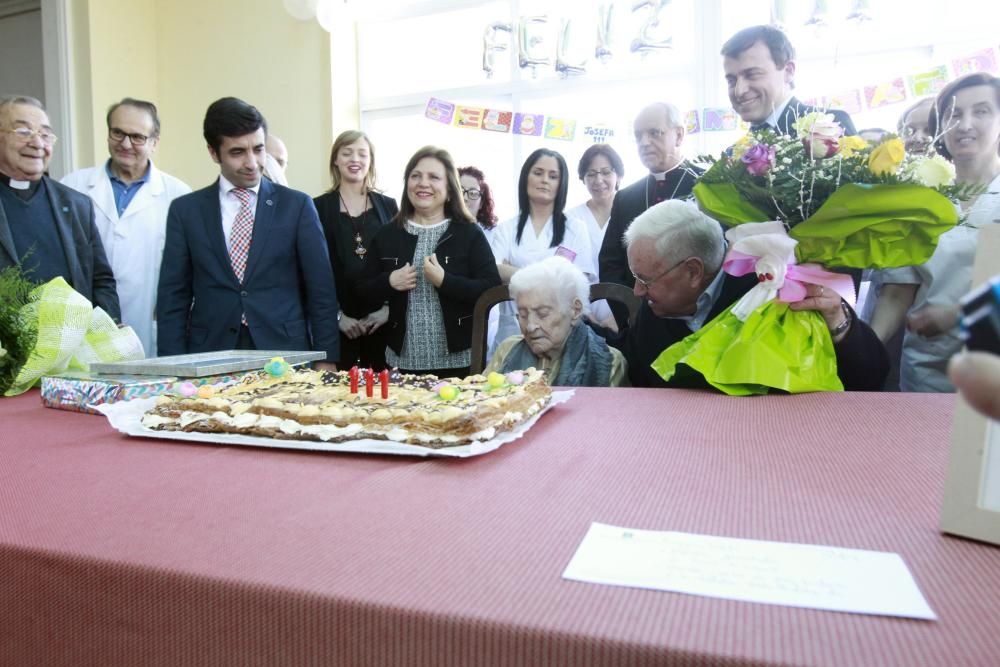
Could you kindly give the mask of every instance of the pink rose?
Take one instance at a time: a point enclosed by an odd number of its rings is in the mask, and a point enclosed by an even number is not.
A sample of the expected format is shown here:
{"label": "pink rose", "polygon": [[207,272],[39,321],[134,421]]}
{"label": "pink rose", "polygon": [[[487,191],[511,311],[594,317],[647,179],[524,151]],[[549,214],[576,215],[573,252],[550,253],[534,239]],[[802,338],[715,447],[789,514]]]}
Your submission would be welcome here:
{"label": "pink rose", "polygon": [[740,159],[746,166],[747,170],[751,175],[758,176],[764,175],[774,166],[775,160],[775,148],[764,144],[757,144],[744,153]]}
{"label": "pink rose", "polygon": [[836,154],[839,148],[840,138],[845,130],[833,118],[831,114],[815,114],[813,121],[802,134],[804,149],[815,159],[828,158]]}

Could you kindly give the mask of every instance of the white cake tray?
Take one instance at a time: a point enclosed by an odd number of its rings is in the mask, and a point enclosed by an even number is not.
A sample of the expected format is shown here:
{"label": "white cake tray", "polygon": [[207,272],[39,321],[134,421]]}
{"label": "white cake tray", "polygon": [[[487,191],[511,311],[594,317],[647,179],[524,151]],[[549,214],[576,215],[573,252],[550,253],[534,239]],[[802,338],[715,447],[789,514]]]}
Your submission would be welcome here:
{"label": "white cake tray", "polygon": [[264,437],[225,433],[207,433],[176,431],[158,431],[146,428],[141,422],[142,415],[156,404],[156,397],[91,406],[107,417],[113,428],[130,436],[174,440],[190,441],[216,445],[232,445],[335,452],[343,452],[431,457],[467,458],[485,454],[522,437],[542,415],[555,406],[568,401],[574,394],[573,390],[553,391],[551,399],[544,409],[514,429],[503,433],[490,440],[452,447],[433,448],[384,440],[362,439],[335,443],[307,440],[281,440]]}

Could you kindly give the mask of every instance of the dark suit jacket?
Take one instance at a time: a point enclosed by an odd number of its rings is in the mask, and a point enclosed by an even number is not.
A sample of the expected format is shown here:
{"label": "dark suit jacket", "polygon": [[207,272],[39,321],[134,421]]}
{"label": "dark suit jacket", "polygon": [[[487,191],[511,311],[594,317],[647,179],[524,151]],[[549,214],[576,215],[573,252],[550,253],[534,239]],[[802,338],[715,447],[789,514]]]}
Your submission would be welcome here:
{"label": "dark suit jacket", "polygon": [[168,212],[165,245],[158,290],[158,352],[162,355],[233,349],[237,343],[242,313],[246,315],[251,336],[258,349],[295,350],[323,350],[333,362],[339,359],[336,294],[325,241],[312,200],[307,195],[262,179],[257,201],[253,234],[243,284],[235,278],[222,227],[218,183],[174,200]]}
{"label": "dark suit jacket", "polygon": [[[88,197],[48,177],[42,176],[53,214],[56,220],[70,272],[65,278],[70,285],[94,305],[101,308],[117,322],[121,320],[121,314],[114,275],[106,256],[94,219],[93,201]],[[7,217],[2,205],[0,205],[0,270],[20,263]]]}
{"label": "dark suit jacket", "polygon": [[[484,291],[501,283],[494,255],[479,224],[467,222],[451,222],[435,248],[438,261],[445,270],[443,282],[436,290],[444,321],[448,352],[458,352],[470,348],[472,339],[472,314],[476,302]],[[360,284],[360,291],[368,296],[374,306],[385,301],[389,302],[388,344],[397,354],[401,353],[405,335],[410,291],[404,292],[393,289],[389,281],[389,274],[409,262],[422,272],[422,260],[414,257],[418,236],[409,233],[398,221],[381,227],[372,244],[372,251],[378,261],[370,263],[366,269],[368,278]]]}
{"label": "dark suit jacket", "polygon": [[[666,348],[692,334],[683,320],[656,317],[644,298],[635,324],[615,337],[608,335],[608,342],[621,350],[628,363],[630,384],[636,387],[712,388],[701,375],[686,366],[679,366],[670,381],[665,381],[651,368],[651,364]],[[840,342],[834,345],[837,362],[838,375],[846,390],[865,391],[880,391],[889,370],[888,355],[883,345],[872,330],[855,314],[850,330]],[[719,295],[705,322],[710,321],[735,302],[758,282],[753,273],[741,277],[725,276]]]}
{"label": "dark suit jacket", "polygon": [[847,112],[839,109],[823,109],[804,104],[792,95],[784,112],[777,122],[777,129],[782,133],[794,137],[798,136],[793,126],[796,120],[809,113],[816,111],[832,114],[834,118],[844,129],[846,135],[857,135],[856,128]]}

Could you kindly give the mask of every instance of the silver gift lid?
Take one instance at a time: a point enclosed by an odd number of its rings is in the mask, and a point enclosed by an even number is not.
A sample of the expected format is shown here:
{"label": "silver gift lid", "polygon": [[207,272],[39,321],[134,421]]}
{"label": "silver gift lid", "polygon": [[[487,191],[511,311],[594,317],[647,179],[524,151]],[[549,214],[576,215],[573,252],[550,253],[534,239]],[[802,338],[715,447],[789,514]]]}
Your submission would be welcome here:
{"label": "silver gift lid", "polygon": [[290,365],[298,365],[313,361],[325,361],[326,353],[322,351],[306,351],[225,350],[219,351],[151,358],[119,362],[90,364],[90,371],[96,373],[190,377],[199,377],[262,369],[273,357],[281,357]]}

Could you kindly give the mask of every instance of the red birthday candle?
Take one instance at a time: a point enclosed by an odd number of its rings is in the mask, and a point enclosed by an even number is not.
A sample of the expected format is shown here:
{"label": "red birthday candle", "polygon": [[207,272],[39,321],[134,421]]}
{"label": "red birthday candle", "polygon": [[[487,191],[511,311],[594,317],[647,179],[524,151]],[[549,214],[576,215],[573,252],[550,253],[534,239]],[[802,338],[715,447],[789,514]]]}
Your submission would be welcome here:
{"label": "red birthday candle", "polygon": [[368,368],[365,372],[365,382],[366,396],[369,398],[373,397],[374,373],[372,369]]}
{"label": "red birthday candle", "polygon": [[387,369],[380,371],[381,398],[384,399],[388,399],[389,391],[389,371]]}
{"label": "red birthday candle", "polygon": [[358,393],[358,388],[359,370],[357,366],[355,366],[350,369],[349,373],[350,383],[350,391],[353,395]]}

